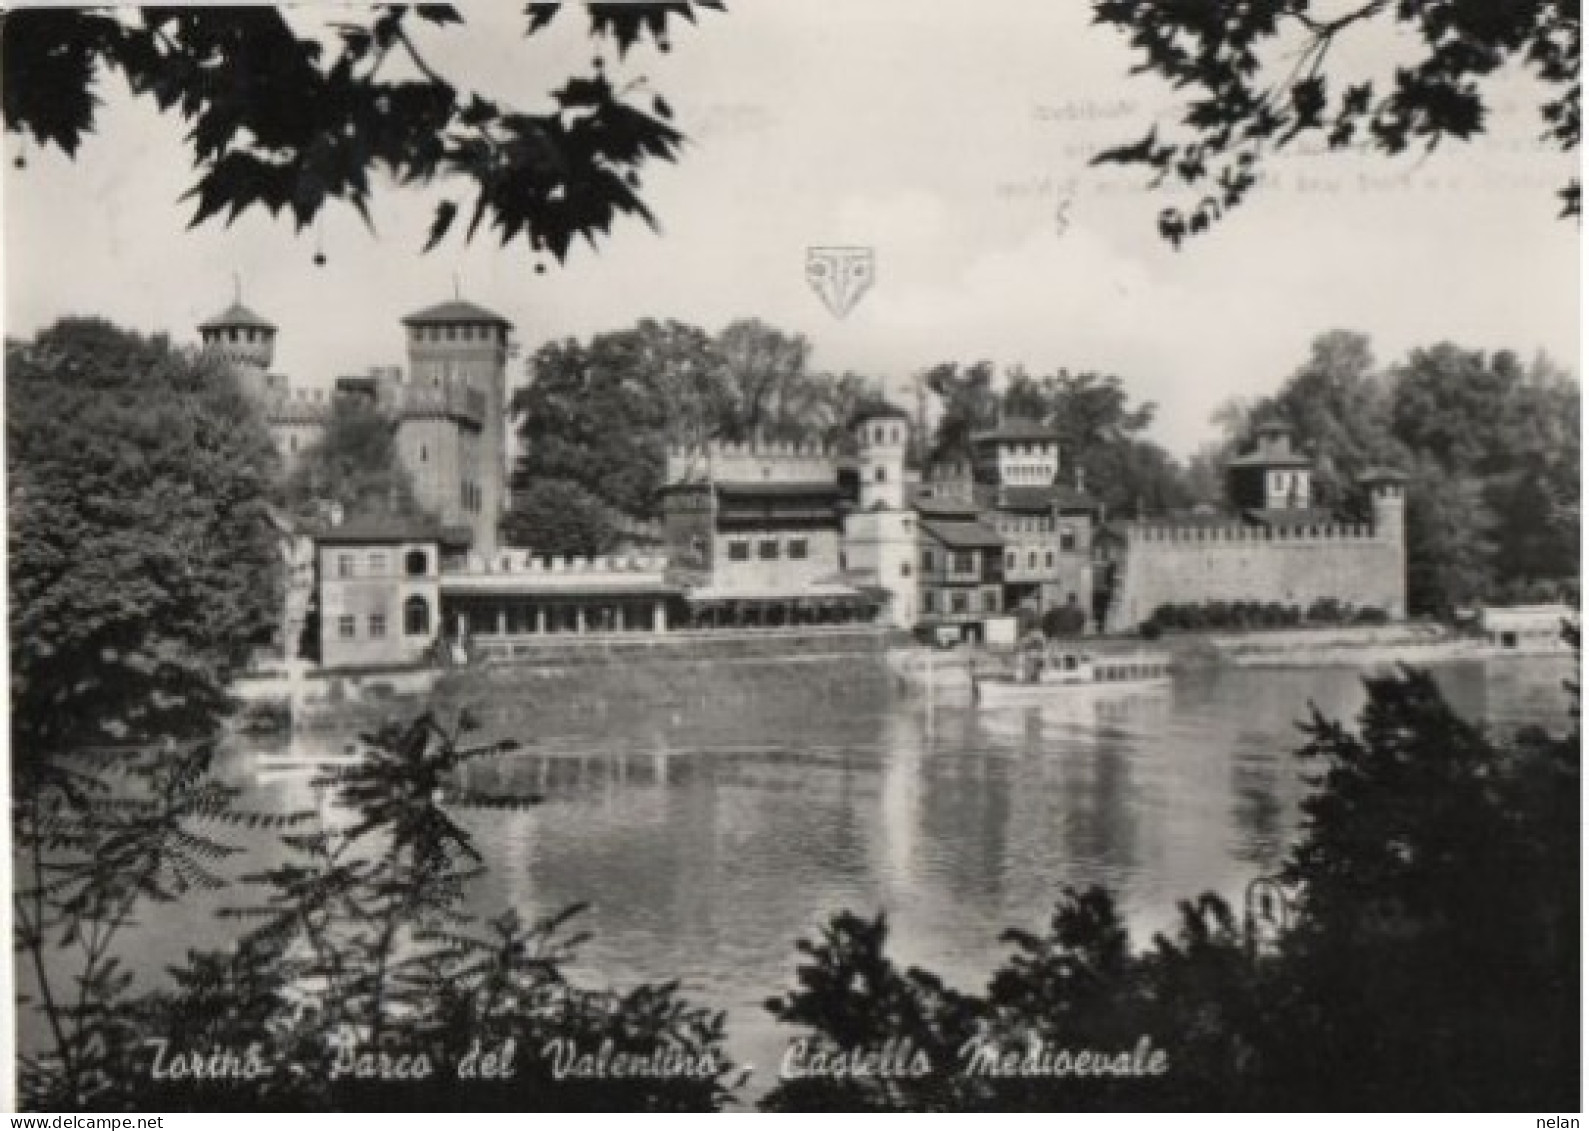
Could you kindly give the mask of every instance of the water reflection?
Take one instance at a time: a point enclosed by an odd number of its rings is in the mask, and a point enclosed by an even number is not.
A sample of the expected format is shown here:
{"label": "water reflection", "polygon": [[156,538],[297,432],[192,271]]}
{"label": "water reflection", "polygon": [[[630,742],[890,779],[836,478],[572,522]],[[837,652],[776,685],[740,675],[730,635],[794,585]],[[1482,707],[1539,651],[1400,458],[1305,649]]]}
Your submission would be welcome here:
{"label": "water reflection", "polygon": [[[889,914],[900,961],[925,964],[968,987],[979,987],[1005,952],[997,937],[1006,926],[1042,927],[1063,885],[1106,884],[1139,928],[1167,925],[1177,900],[1211,889],[1235,901],[1250,878],[1275,869],[1295,831],[1304,785],[1295,751],[1310,701],[1330,717],[1353,718],[1364,699],[1360,679],[1351,670],[1269,671],[1221,669],[1189,674],[1161,693],[995,709],[929,705],[861,677],[720,696],[692,691],[664,710],[506,695],[473,705],[489,736],[513,735],[525,745],[515,757],[469,765],[465,785],[483,793],[535,792],[547,800],[531,810],[467,813],[491,869],[472,893],[473,910],[489,916],[511,906],[532,917],[588,901],[582,974],[605,983],[680,978],[691,995],[728,1010],[731,1047],[752,1064],[774,1065],[783,1040],[760,1003],[793,982],[796,937],[809,936],[835,910]],[[1439,678],[1461,708],[1506,730],[1528,721],[1562,724],[1564,662],[1442,668]],[[174,947],[219,937],[198,906],[152,926],[151,967]],[[320,802],[301,775],[254,783],[250,803],[273,809],[315,808]],[[250,868],[279,852],[263,842],[251,851]],[[327,736],[318,748],[337,749],[342,736]]]}

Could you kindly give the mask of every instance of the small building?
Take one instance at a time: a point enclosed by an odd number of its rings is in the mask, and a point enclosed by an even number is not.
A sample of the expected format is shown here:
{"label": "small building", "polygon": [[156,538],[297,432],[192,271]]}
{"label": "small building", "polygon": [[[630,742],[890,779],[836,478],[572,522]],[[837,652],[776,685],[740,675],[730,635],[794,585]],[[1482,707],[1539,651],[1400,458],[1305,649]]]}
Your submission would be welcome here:
{"label": "small building", "polygon": [[1270,421],[1256,428],[1254,448],[1228,461],[1226,466],[1228,498],[1237,511],[1269,512],[1288,512],[1311,509],[1313,505],[1311,459],[1294,447],[1294,430],[1284,422]]}
{"label": "small building", "polygon": [[1022,610],[1037,617],[1056,607],[1076,607],[1085,617],[1091,618],[1093,582],[1092,531],[1099,503],[1083,493],[1051,485],[1047,487],[999,487],[990,493],[990,506],[984,513],[984,521],[998,531],[1005,541],[1004,581],[1006,610]]}
{"label": "small building", "polygon": [[327,668],[415,663],[429,655],[441,631],[441,580],[443,549],[468,546],[468,532],[405,519],[379,518],[350,521],[316,534],[320,628],[320,662]]}
{"label": "small building", "polygon": [[757,445],[711,444],[704,448],[670,454],[668,483],[663,489],[663,535],[673,578],[683,585],[693,627],[767,627],[873,620],[887,596],[849,584],[841,542],[845,512],[833,458],[816,449],[790,444]]}
{"label": "small building", "polygon": [[977,510],[951,504],[936,505],[922,499],[917,505],[919,514],[921,595],[919,623],[935,629],[949,628],[957,630],[961,639],[980,643],[985,637],[984,622],[1004,614],[1003,588],[1005,541],[999,532],[981,520]]}
{"label": "small building", "polygon": [[972,435],[972,446],[974,470],[977,481],[1005,486],[1050,486],[1057,480],[1060,464],[1059,437],[1053,429],[1032,420],[1013,418],[1002,422],[996,428]]}
{"label": "small building", "polygon": [[1479,629],[1486,642],[1498,648],[1526,653],[1550,653],[1568,650],[1568,644],[1562,635],[1563,625],[1580,625],[1580,611],[1564,604],[1498,607],[1484,607],[1479,614]]}
{"label": "small building", "polygon": [[464,643],[467,656],[505,658],[526,654],[550,638],[587,635],[620,636],[665,634],[681,617],[679,588],[667,580],[665,559],[655,555],[616,555],[598,558],[555,558],[520,550],[500,550],[490,557],[471,553],[465,562],[444,568],[438,584],[446,639]]}

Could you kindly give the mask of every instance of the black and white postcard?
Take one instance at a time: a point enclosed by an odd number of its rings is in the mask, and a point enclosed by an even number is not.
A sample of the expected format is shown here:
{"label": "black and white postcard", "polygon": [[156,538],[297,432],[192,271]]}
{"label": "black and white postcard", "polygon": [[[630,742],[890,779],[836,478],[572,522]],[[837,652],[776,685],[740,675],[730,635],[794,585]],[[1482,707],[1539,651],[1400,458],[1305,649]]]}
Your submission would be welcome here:
{"label": "black and white postcard", "polygon": [[114,1113],[135,1129],[177,1112],[280,1111],[1526,1111],[1536,1127],[1576,1127],[1580,1105],[1580,8],[1576,0],[988,0],[681,0],[653,2],[16,7],[3,16],[5,441],[8,624],[11,1102],[27,1113]]}

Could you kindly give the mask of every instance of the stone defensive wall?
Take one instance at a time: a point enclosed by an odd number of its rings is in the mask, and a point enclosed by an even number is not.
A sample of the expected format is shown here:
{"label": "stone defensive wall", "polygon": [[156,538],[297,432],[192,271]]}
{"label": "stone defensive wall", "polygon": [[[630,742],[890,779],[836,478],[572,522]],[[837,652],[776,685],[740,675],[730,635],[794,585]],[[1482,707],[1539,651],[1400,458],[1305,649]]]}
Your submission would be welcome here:
{"label": "stone defensive wall", "polygon": [[1352,606],[1380,608],[1397,620],[1405,615],[1405,553],[1402,541],[1381,535],[1372,525],[1331,523],[1285,529],[1232,524],[1208,526],[1144,525],[1127,528],[1125,554],[1105,630],[1121,633],[1135,628],[1163,604],[1212,602],[1273,602],[1305,608],[1321,599],[1333,599]]}
{"label": "stone defensive wall", "polygon": [[268,424],[320,424],[329,420],[331,413],[331,400],[325,390],[302,388],[288,391],[268,402],[265,409],[265,417]]}
{"label": "stone defensive wall", "polygon": [[837,462],[835,453],[824,445],[814,444],[754,442],[746,443],[713,442],[703,446],[674,446],[667,454],[666,481],[671,484],[705,481],[709,479],[728,482],[827,483],[836,479]]}

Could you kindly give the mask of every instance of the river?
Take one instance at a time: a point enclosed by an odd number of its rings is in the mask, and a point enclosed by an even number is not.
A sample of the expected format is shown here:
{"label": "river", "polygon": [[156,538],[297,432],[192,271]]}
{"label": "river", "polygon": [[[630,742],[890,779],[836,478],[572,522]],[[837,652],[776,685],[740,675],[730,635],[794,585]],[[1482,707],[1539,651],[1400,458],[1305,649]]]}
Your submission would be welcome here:
{"label": "river", "polygon": [[[937,703],[859,678],[764,687],[753,695],[714,696],[711,688],[667,708],[631,709],[621,702],[555,710],[527,695],[476,704],[488,732],[519,737],[520,753],[470,768],[468,787],[492,793],[539,791],[545,803],[524,811],[471,813],[466,817],[491,869],[474,890],[473,910],[491,916],[510,906],[530,917],[588,901],[580,927],[593,933],[573,973],[598,984],[679,978],[686,995],[727,1011],[730,1052],[755,1069],[752,1094],[769,1087],[787,1039],[761,1005],[794,984],[796,938],[811,935],[837,909],[889,915],[895,960],[929,967],[967,989],[979,989],[1007,949],[998,938],[1007,925],[1041,929],[1064,886],[1102,884],[1115,891],[1134,927],[1147,932],[1169,923],[1177,901],[1210,889],[1238,903],[1247,882],[1276,869],[1297,829],[1304,786],[1295,752],[1310,702],[1330,717],[1354,718],[1364,697],[1360,674],[1350,669],[1262,670],[1224,667],[1183,673],[1164,691],[996,709]],[[1566,722],[1566,658],[1443,665],[1436,676],[1459,709],[1505,732],[1532,721],[1559,730]],[[304,776],[261,781],[250,769],[251,751],[239,751],[231,768],[249,782],[252,804],[294,809],[314,802]],[[153,922],[145,956],[157,965],[163,949],[219,937],[198,906]]]}
{"label": "river", "polygon": [[[762,689],[751,700],[656,711],[546,712],[532,702],[488,705],[482,714],[487,731],[518,735],[524,752],[471,770],[470,787],[488,792],[536,791],[547,799],[534,809],[470,817],[492,871],[478,886],[475,911],[541,914],[588,901],[581,973],[594,980],[681,979],[686,994],[727,1010],[731,1049],[765,1087],[788,1039],[761,1005],[768,996],[794,986],[795,938],[811,934],[836,910],[888,914],[895,960],[927,966],[966,988],[980,988],[1007,948],[998,941],[1004,926],[1040,928],[1065,885],[1104,884],[1116,893],[1133,924],[1147,931],[1169,923],[1177,900],[1211,890],[1238,901],[1248,881],[1277,868],[1296,829],[1304,788],[1295,754],[1310,701],[1329,717],[1354,718],[1365,696],[1360,674],[1350,669],[1278,670],[1211,668],[1181,674],[1170,689],[1106,699],[1062,699],[1041,708],[976,709],[857,687]],[[1558,729],[1565,722],[1567,661],[1547,659],[1446,665],[1436,669],[1443,687],[1464,712],[1507,732],[1532,721]]]}

